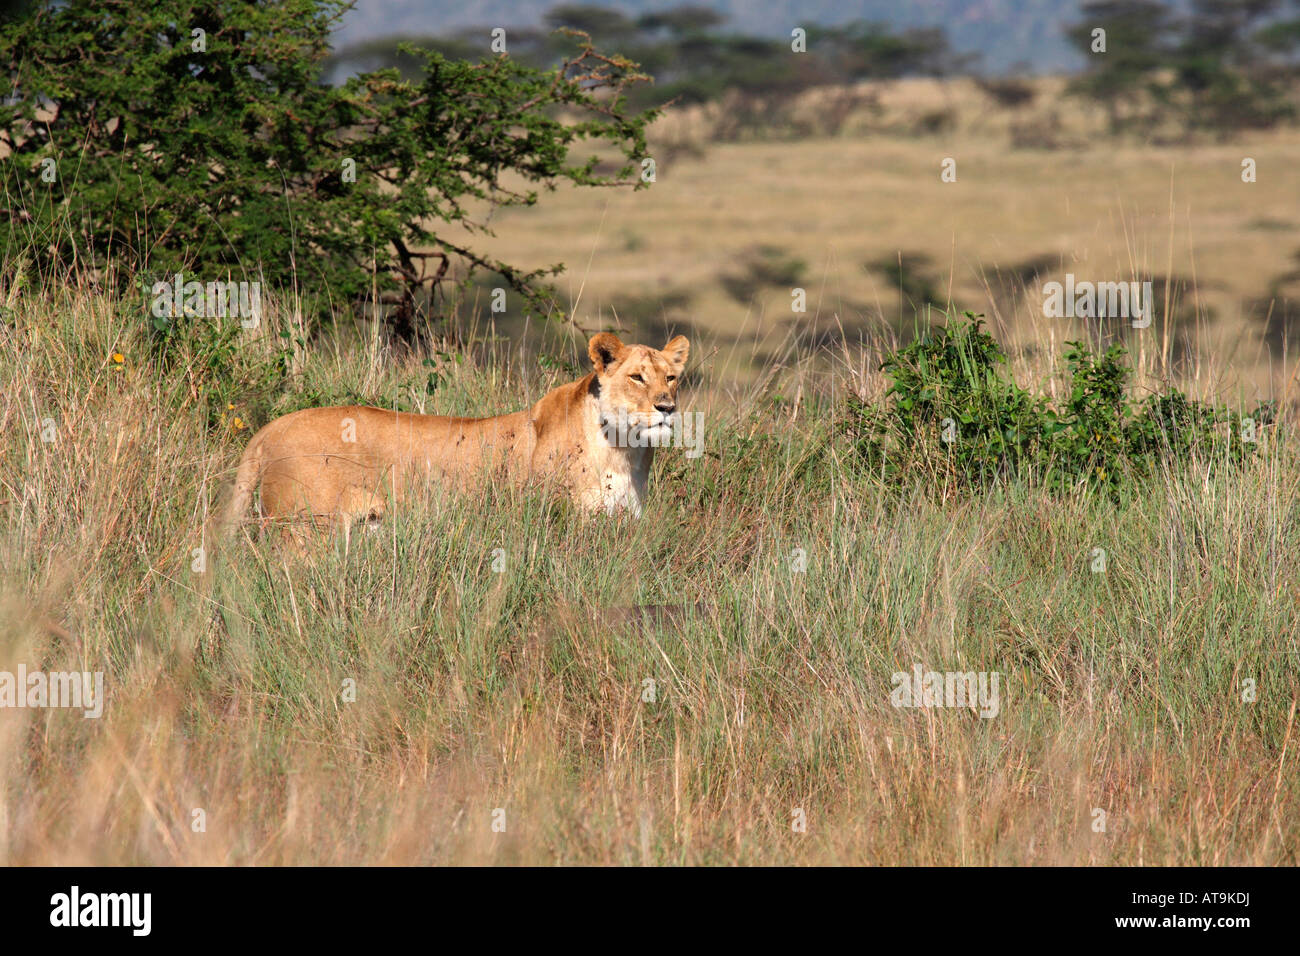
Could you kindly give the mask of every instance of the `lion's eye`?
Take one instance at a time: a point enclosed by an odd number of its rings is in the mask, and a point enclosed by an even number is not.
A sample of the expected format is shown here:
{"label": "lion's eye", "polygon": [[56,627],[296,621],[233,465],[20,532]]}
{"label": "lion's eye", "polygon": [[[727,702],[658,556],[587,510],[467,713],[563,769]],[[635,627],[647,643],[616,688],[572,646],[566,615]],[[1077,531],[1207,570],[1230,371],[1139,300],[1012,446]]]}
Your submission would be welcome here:
{"label": "lion's eye", "polygon": [[666,379],[667,382],[672,382],[676,380],[677,376],[673,375],[669,375]]}
{"label": "lion's eye", "polygon": [[642,376],[638,374],[634,374],[630,376],[631,380],[640,384],[645,384],[644,380]]}

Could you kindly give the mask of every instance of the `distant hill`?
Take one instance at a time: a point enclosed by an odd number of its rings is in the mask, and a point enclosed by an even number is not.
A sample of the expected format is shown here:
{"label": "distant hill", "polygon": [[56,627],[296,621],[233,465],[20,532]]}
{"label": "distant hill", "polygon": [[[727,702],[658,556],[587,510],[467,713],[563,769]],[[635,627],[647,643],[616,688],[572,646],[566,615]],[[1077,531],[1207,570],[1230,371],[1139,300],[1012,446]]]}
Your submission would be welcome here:
{"label": "distant hill", "polygon": [[[858,0],[846,3],[835,0],[622,0],[601,5],[632,17],[687,5],[707,7],[727,16],[726,29],[762,37],[786,37],[794,26],[812,24],[835,25],[854,20],[877,20],[898,29],[923,26],[945,28],[954,51],[982,55],[977,68],[994,74],[1026,69],[1033,72],[1071,72],[1081,67],[1081,57],[1064,41],[1063,26],[1078,19],[1079,4],[1073,0]],[[356,8],[347,15],[335,41],[339,46],[393,34],[429,35],[469,26],[535,27],[541,24],[545,12],[560,4],[555,0],[382,0],[357,0]]]}

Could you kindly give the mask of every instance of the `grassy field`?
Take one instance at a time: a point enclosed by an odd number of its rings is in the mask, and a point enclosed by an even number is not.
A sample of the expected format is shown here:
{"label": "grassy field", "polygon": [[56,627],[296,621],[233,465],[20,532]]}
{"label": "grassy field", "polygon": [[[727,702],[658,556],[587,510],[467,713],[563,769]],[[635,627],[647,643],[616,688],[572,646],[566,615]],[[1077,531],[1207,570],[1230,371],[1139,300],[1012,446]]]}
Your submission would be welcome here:
{"label": "grassy field", "polygon": [[[798,337],[750,383],[722,381],[700,347],[687,407],[705,413],[705,456],[660,453],[644,519],[585,518],[549,499],[500,491],[466,502],[431,493],[374,534],[323,540],[304,557],[244,530],[220,547],[202,531],[250,431],[238,426],[345,389],[410,399],[429,369],[372,343],[323,340],[295,358],[298,375],[270,407],[232,406],[214,423],[208,402],[210,357],[183,345],[165,372],[152,354],[139,304],[75,290],[4,290],[0,559],[0,670],[104,670],[109,699],[102,720],[54,709],[0,711],[0,862],[5,864],[574,863],[609,864],[1295,864],[1300,830],[1295,718],[1300,668],[1300,473],[1290,418],[1242,470],[1201,463],[1160,476],[1122,505],[1085,493],[1052,496],[1029,481],[983,495],[944,496],[919,483],[886,488],[856,466],[832,425],[850,391],[878,399],[884,386],[868,351],[846,345],[826,370],[814,370],[819,345]],[[521,407],[567,376],[520,359],[519,349],[480,345],[446,368],[424,411],[485,414]],[[996,672],[1002,680],[999,713],[891,706],[892,674],[924,670]],[[864,190],[836,221],[794,214],[784,238],[792,246],[856,220],[841,260],[860,255],[857,238],[892,230]],[[883,154],[863,144],[846,154],[815,144],[800,148],[831,184]],[[275,359],[272,334],[238,340],[232,361],[252,369]],[[1054,375],[1047,348],[1018,360],[1018,374],[1048,388]],[[949,243],[953,224],[920,216],[913,231]],[[660,190],[625,202],[649,203],[665,230],[674,218]],[[268,334],[292,324],[292,308],[274,303],[264,318]],[[683,263],[710,238],[693,225],[679,238]],[[987,225],[1009,238],[1029,199]],[[940,203],[939,184],[890,173]],[[1078,246],[1091,221],[1060,235],[1064,250]],[[1121,240],[1106,236],[1093,249],[1118,255]],[[598,239],[627,223],[612,213]],[[779,172],[783,150],[760,148]]]}
{"label": "grassy field", "polygon": [[[1296,864],[1300,833],[1296,714],[1300,688],[1300,448],[1295,437],[1300,170],[1295,129],[1226,144],[1113,141],[1049,79],[1032,106],[1000,111],[962,81],[894,83],[834,134],[715,143],[727,106],[674,111],[655,131],[659,178],[644,192],[563,190],[492,218],[497,237],[471,243],[524,268],[567,262],[559,287],[579,325],[660,347],[674,330],[693,339],[685,408],[704,413],[704,457],[659,453],[644,519],[590,518],[540,494],[488,490],[466,501],[433,490],[372,533],[322,538],[304,555],[246,527],[225,541],[207,529],[252,430],[293,408],[360,400],[432,413],[485,415],[517,410],[581,371],[585,348],[573,327],[459,305],[430,354],[391,348],[370,323],[349,324],[281,351],[303,328],[293,302],[269,301],[259,334],[201,325],[162,350],[138,299],[46,283],[0,285],[0,671],[103,671],[108,699],[101,720],[75,710],[0,708],[0,864]],[[1062,400],[1066,340],[1129,345],[1135,399],[1169,385],[1243,409],[1275,398],[1280,422],[1241,468],[1205,458],[1162,471],[1118,500],[1081,490],[1055,494],[1032,478],[978,493],[938,490],[920,470],[887,484],[862,466],[840,427],[850,395],[877,407],[886,397],[880,354],[962,307],[986,314],[1018,383]],[[1154,279],[1160,313],[1150,330],[1043,317],[1041,284],[1069,273],[1095,280]],[[996,715],[962,707],[894,707],[895,676],[915,669],[998,675]],[[793,287],[808,290],[808,313],[790,312]],[[1245,156],[1258,162],[1258,183],[1239,180]],[[939,181],[944,157],[957,160],[957,183]]]}

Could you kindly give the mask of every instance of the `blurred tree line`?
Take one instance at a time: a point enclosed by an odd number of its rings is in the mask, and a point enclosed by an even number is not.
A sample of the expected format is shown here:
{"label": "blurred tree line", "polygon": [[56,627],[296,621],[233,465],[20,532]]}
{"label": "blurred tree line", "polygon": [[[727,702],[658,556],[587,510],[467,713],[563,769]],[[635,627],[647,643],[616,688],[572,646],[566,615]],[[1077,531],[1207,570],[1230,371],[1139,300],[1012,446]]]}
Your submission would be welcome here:
{"label": "blurred tree line", "polygon": [[[917,28],[895,31],[885,24],[860,22],[838,27],[807,26],[807,55],[792,55],[792,38],[761,38],[724,31],[725,15],[703,6],[684,6],[635,18],[598,5],[560,5],[546,14],[544,28],[507,28],[508,55],[541,69],[557,63],[567,45],[560,28],[577,29],[589,34],[598,45],[615,50],[639,64],[642,71],[654,77],[655,85],[628,92],[632,105],[645,107],[671,101],[685,104],[712,101],[731,91],[760,95],[795,94],[817,86],[843,85],[861,80],[944,75],[963,70],[973,58],[954,53],[942,28]],[[413,42],[451,58],[476,60],[492,54],[488,27],[460,29],[448,35],[380,38],[340,49],[330,61],[336,79],[356,70],[393,66],[406,76],[419,69],[419,61],[397,50],[399,42]]]}
{"label": "blurred tree line", "polygon": [[[1295,0],[1194,0],[1181,6],[1152,0],[1097,0],[1083,4],[1080,21],[1069,28],[1068,37],[1087,58],[1087,69],[1071,83],[1071,90],[1104,106],[1112,133],[1151,129],[1160,123],[1169,124],[1186,134],[1207,131],[1226,137],[1243,130],[1269,128],[1296,118],[1296,84],[1300,69],[1300,3]],[[1097,29],[1105,30],[1105,52],[1098,52]]]}
{"label": "blurred tree line", "polygon": [[[1149,131],[1163,123],[1185,134],[1208,131],[1223,136],[1295,120],[1296,81],[1300,76],[1300,0],[1092,0],[1077,6],[1077,21],[1066,25],[1066,36],[1084,57],[1085,69],[1069,84],[1070,93],[1099,103],[1106,111],[1111,132]],[[552,66],[562,57],[567,37],[555,30],[565,27],[586,31],[600,44],[634,59],[656,82],[628,93],[634,106],[712,102],[731,95],[739,105],[764,97],[763,110],[815,87],[844,87],[866,80],[975,73],[979,56],[955,53],[943,28],[895,29],[885,23],[859,22],[839,27],[807,26],[807,56],[791,55],[790,37],[764,38],[725,30],[726,16],[703,6],[685,6],[635,17],[598,5],[568,4],[552,8],[541,27],[507,29],[508,54],[536,68]],[[419,60],[398,51],[399,41],[410,40],[454,59],[477,60],[491,55],[488,27],[462,29],[441,36],[380,38],[337,50],[327,66],[337,80],[357,70],[391,67],[410,77],[420,69]],[[1000,103],[1008,93],[1032,101],[1032,91],[1019,81],[982,78],[981,86]],[[1094,30],[1105,29],[1105,52],[1098,51]]]}

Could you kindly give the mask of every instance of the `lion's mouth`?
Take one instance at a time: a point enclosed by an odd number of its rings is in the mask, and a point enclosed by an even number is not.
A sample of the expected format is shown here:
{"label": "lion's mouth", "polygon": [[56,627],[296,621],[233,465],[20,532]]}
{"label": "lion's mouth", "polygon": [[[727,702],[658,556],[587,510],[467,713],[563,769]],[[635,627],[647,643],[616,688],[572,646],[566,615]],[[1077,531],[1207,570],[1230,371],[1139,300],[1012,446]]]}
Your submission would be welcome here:
{"label": "lion's mouth", "polygon": [[669,418],[661,421],[644,426],[641,430],[642,441],[653,447],[662,447],[667,445],[672,439],[674,432],[673,424]]}
{"label": "lion's mouth", "polygon": [[602,427],[611,445],[623,447],[644,447],[648,445],[659,446],[672,438],[677,420],[676,413],[666,415],[657,411],[643,417],[641,414],[622,415],[603,420]]}

